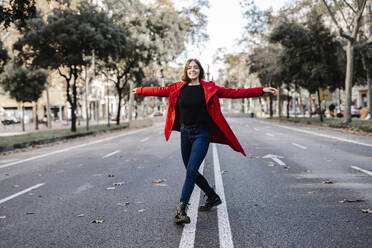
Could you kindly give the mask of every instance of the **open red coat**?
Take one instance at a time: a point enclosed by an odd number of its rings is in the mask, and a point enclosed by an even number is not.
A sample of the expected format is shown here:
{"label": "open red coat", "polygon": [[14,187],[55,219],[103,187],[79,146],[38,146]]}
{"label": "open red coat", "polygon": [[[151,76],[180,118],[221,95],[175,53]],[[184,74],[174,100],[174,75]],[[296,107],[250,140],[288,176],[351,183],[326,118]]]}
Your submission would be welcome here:
{"label": "open red coat", "polygon": [[[220,107],[219,98],[238,98],[257,97],[263,95],[263,88],[259,87],[246,89],[231,89],[218,86],[213,82],[206,82],[202,80],[200,82],[202,85],[204,90],[207,110],[214,123],[211,129],[211,142],[223,144],[227,144],[236,151],[242,153],[245,157],[246,155],[244,151],[236,137],[223,116]],[[186,82],[179,82],[168,85],[168,87],[143,87],[137,88],[136,93],[139,95],[150,96],[169,97],[168,109],[165,127],[165,137],[168,142],[172,130],[180,131],[180,127],[179,114],[177,108],[177,101],[181,90],[184,85],[186,85]]]}

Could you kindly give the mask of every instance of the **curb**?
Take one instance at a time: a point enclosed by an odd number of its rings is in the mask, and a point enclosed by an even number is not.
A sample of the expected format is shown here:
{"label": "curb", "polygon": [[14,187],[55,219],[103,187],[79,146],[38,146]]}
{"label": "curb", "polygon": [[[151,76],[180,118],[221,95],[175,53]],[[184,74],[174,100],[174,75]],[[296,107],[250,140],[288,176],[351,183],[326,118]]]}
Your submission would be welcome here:
{"label": "curb", "polygon": [[143,119],[141,120],[135,120],[131,121],[128,125],[104,130],[88,132],[87,133],[77,134],[71,135],[39,140],[35,141],[21,143],[13,144],[2,146],[0,146],[0,154],[16,150],[17,149],[22,149],[37,145],[43,145],[53,143],[64,140],[68,140],[87,136],[91,135],[95,135],[108,132],[120,130],[125,129],[130,129],[143,128],[147,127],[152,126],[154,120],[150,119]]}

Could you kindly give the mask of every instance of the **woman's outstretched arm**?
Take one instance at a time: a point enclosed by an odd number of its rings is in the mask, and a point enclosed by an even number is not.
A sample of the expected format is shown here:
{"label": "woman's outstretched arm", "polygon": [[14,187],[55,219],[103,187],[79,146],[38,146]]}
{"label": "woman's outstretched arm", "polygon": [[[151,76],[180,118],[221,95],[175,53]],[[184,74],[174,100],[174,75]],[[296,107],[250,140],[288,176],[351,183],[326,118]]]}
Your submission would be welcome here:
{"label": "woman's outstretched arm", "polygon": [[168,97],[169,95],[169,88],[167,87],[140,87],[132,90],[132,94],[134,94],[146,96],[153,96],[164,97]]}
{"label": "woman's outstretched arm", "polygon": [[270,87],[264,88],[263,87],[249,88],[246,89],[242,88],[238,89],[226,88],[218,86],[217,85],[218,89],[217,93],[220,98],[238,98],[257,97],[261,96],[265,93],[268,93],[273,95],[276,96],[278,92],[278,90],[274,88]]}

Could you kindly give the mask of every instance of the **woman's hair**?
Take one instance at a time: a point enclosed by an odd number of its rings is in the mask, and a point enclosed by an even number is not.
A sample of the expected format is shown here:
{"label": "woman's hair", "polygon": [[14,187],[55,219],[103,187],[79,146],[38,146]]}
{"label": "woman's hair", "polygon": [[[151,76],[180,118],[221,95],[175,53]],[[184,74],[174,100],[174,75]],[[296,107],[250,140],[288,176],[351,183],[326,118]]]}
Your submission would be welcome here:
{"label": "woman's hair", "polygon": [[199,77],[199,80],[204,79],[204,71],[203,67],[202,67],[200,62],[196,59],[188,59],[185,65],[184,69],[184,73],[181,80],[187,82],[187,83],[191,82],[191,79],[188,77],[187,72],[189,65],[193,60],[198,66],[200,71]]}

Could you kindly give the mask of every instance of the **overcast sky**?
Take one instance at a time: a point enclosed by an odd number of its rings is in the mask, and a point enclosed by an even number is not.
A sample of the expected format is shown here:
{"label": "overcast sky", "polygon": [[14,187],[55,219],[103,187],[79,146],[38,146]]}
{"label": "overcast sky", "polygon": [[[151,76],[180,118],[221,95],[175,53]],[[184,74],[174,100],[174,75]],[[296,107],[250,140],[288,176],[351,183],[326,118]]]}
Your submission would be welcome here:
{"label": "overcast sky", "polygon": [[[208,17],[208,21],[207,32],[210,37],[209,41],[200,49],[190,46],[186,55],[180,58],[181,61],[187,58],[198,58],[206,71],[208,63],[210,66],[210,70],[215,80],[217,76],[218,66],[212,63],[214,54],[218,48],[224,48],[229,52],[235,52],[239,51],[239,47],[236,44],[238,39],[241,37],[244,30],[245,22],[242,16],[242,9],[240,5],[240,0],[209,0],[210,4],[210,8],[205,10],[204,12]],[[257,6],[261,9],[268,9],[271,5],[275,10],[280,8],[286,1],[282,0],[255,0]]]}

